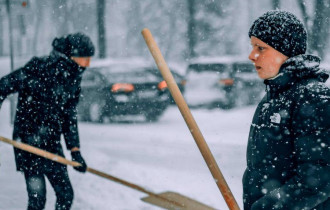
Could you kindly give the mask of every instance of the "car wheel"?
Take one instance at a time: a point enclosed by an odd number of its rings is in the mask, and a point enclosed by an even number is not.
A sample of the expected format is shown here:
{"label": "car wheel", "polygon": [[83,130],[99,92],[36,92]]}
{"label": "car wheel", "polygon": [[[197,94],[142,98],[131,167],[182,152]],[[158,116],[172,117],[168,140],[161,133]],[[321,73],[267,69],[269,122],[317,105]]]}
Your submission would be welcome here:
{"label": "car wheel", "polygon": [[155,122],[159,119],[159,115],[152,114],[148,114],[147,116],[146,114],[146,120],[150,122]]}
{"label": "car wheel", "polygon": [[103,106],[101,104],[103,103],[96,103],[94,102],[90,104],[89,109],[89,118],[91,122],[99,122],[99,123],[103,122],[103,111],[102,113]]}
{"label": "car wheel", "polygon": [[154,122],[158,121],[160,117],[163,112],[164,111],[157,111],[159,112],[155,111],[157,112],[149,112],[145,114],[145,116],[146,120],[150,122]]}

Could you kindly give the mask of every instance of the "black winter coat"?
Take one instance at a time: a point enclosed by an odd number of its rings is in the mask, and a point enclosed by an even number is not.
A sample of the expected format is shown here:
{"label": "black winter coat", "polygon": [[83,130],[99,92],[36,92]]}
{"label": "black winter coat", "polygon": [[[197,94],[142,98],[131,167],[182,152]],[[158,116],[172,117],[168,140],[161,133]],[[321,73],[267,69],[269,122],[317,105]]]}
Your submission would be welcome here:
{"label": "black winter coat", "polygon": [[329,76],[323,71],[319,69],[319,58],[311,55],[301,55],[288,59],[282,66],[277,77],[265,81],[267,93],[257,107],[250,130],[247,151],[247,166],[243,178],[244,210],[275,209],[296,210],[309,209],[326,210],[330,209],[330,151],[329,147],[330,131],[330,90],[323,84]]}
{"label": "black winter coat", "polygon": [[[23,67],[0,79],[0,104],[9,94],[18,92],[18,102],[14,124],[13,139],[43,149],[61,156],[64,156],[61,144],[61,134],[64,135],[66,146],[69,150],[74,147],[79,147],[79,140],[76,111],[76,106],[79,100],[81,79],[84,69],[80,67],[73,61],[63,54],[54,50],[48,57],[34,57]],[[60,164],[14,148],[17,170],[22,171],[29,171],[42,172],[53,169]]]}

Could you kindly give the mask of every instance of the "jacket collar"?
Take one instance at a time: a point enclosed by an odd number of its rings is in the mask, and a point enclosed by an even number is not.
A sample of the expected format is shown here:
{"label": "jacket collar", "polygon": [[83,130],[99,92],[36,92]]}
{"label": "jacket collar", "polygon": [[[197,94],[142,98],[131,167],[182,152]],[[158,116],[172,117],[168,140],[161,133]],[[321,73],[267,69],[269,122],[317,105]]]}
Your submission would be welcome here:
{"label": "jacket collar", "polygon": [[289,88],[298,82],[305,80],[311,79],[315,79],[321,82],[325,82],[329,76],[324,69],[320,69],[319,65],[320,63],[320,58],[316,56],[312,55],[299,55],[290,58],[282,65],[279,71],[279,74],[273,78],[268,79],[263,82],[266,84],[266,91],[270,93],[270,95],[281,92]]}
{"label": "jacket collar", "polygon": [[68,71],[72,72],[70,73],[75,72],[71,70],[71,69],[75,69],[77,70],[76,72],[80,74],[82,74],[85,70],[87,68],[83,67],[80,67],[79,65],[66,55],[65,54],[55,50],[52,50],[50,54],[50,57],[53,62],[58,62],[58,60],[64,60],[71,68],[69,69],[64,69],[64,71]]}

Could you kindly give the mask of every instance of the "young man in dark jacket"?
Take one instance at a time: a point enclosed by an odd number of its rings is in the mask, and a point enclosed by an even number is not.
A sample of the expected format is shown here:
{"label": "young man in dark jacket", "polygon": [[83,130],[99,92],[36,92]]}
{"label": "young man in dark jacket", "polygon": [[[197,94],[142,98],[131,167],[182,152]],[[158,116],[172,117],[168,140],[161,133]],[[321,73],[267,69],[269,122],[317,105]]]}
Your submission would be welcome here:
{"label": "young man in dark jacket", "polygon": [[320,60],[317,56],[305,55],[307,35],[303,24],[293,14],[283,11],[269,11],[257,19],[250,28],[249,35],[251,39],[252,49],[249,58],[254,64],[260,78],[264,80],[266,87],[266,95],[259,104],[256,110],[250,130],[247,151],[247,166],[243,179],[244,209],[249,210],[270,209],[301,210],[313,209],[322,210],[330,209],[330,153],[329,149],[330,129],[330,90],[323,84],[330,76],[318,67]]}
{"label": "young man in dark jacket", "polygon": [[[67,149],[71,150],[72,160],[79,162],[82,166],[74,168],[81,172],[85,172],[87,167],[85,162],[80,153],[80,149],[77,121],[76,107],[79,100],[80,90],[80,84],[83,72],[89,64],[91,58],[94,54],[94,47],[89,37],[80,33],[76,33],[59,38],[55,38],[52,44],[53,50],[48,57],[34,57],[23,67],[0,79],[0,106],[3,101],[9,94],[17,92],[19,94],[14,124],[13,139],[42,149],[61,156],[64,156],[60,140],[63,133]],[[29,200],[28,205],[28,209],[44,209],[46,200],[46,192],[45,177],[47,177],[55,191],[57,199],[55,209],[70,209],[73,199],[73,190],[69,178],[66,166],[15,148],[15,155],[17,170],[24,173],[26,182]]]}

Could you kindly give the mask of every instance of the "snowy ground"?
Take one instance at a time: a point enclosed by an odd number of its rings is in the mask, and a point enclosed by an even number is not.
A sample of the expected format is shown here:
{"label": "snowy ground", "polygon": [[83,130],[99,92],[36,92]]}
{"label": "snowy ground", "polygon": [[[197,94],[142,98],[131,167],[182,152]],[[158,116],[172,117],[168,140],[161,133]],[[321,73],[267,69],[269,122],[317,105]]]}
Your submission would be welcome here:
{"label": "snowy ground", "polygon": [[[185,124],[177,107],[171,106],[157,123],[150,123],[138,122],[129,124],[125,123],[101,124],[80,123],[79,128],[81,138],[82,152],[89,166],[105,172],[141,186],[151,191],[158,193],[166,191],[174,191],[219,209],[228,209],[194,141]],[[248,133],[254,107],[245,108],[227,111],[217,110],[191,110],[204,136],[238,203],[242,208],[242,187],[241,180],[245,164],[245,152]],[[141,209],[146,210],[159,208],[139,200],[146,195],[127,187],[91,174],[81,174],[69,167],[69,172],[75,192],[75,199],[72,209],[105,209],[122,210]],[[12,147],[0,142],[0,209],[25,209],[27,205],[27,197],[23,175],[15,171],[15,165]],[[12,131],[8,118],[9,106],[7,99],[0,112],[0,135],[10,138]],[[46,209],[54,209],[55,197],[53,190],[47,182],[47,204]],[[71,158],[68,152],[66,157]]]}

